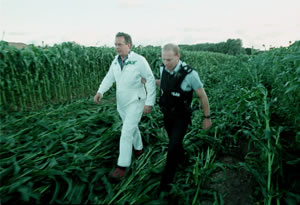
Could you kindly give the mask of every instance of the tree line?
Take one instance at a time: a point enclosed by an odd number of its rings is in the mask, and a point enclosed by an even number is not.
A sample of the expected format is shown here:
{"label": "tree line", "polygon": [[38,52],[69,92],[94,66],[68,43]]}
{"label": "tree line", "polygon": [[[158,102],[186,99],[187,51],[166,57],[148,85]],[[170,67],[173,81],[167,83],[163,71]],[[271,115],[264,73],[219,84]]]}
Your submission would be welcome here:
{"label": "tree line", "polygon": [[251,48],[243,48],[241,39],[229,39],[225,42],[213,43],[203,43],[190,45],[184,44],[179,45],[180,48],[185,50],[194,51],[205,51],[222,53],[232,55],[246,54],[250,55],[253,54],[254,50],[256,53],[258,50]]}

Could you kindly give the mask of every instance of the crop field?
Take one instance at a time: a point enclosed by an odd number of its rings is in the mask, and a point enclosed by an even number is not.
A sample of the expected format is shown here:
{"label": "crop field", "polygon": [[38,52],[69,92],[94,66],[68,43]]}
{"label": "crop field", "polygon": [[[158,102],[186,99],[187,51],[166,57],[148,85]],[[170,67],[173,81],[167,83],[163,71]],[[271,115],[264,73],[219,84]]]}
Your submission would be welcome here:
{"label": "crop field", "polygon": [[[168,201],[157,197],[161,174],[164,167],[167,153],[168,138],[163,127],[162,114],[157,104],[151,114],[144,115],[139,125],[146,151],[137,159],[133,158],[131,166],[124,180],[116,184],[110,182],[108,175],[117,163],[119,139],[122,124],[116,109],[115,86],[106,94],[99,106],[93,102],[93,98],[115,55],[114,49],[106,47],[85,47],[68,42],[50,47],[31,46],[17,50],[1,40],[0,48],[0,204],[33,204],[37,203],[70,204],[171,204],[247,204],[300,204],[300,40],[286,48],[274,48],[267,51],[254,52],[250,55],[229,55],[217,53],[182,50],[182,59],[197,70],[202,81],[210,103],[213,126],[208,132],[202,129],[202,109],[194,110],[192,122],[184,139],[184,148],[187,154],[187,162],[179,165]],[[134,51],[144,56],[148,61],[157,79],[159,71],[158,60],[161,49],[149,46],[132,48]],[[195,95],[191,106],[201,108]]]}

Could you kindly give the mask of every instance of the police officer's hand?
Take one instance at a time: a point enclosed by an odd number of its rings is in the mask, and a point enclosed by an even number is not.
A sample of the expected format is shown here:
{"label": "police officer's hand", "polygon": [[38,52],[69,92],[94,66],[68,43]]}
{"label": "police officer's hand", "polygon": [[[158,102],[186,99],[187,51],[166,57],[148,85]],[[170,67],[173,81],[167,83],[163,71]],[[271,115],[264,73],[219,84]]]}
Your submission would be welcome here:
{"label": "police officer's hand", "polygon": [[151,112],[152,110],[152,106],[145,105],[144,108],[144,114],[147,114]]}
{"label": "police officer's hand", "polygon": [[212,125],[211,119],[209,118],[205,118],[203,122],[203,128],[206,130],[208,130]]}
{"label": "police officer's hand", "polygon": [[141,79],[141,83],[145,84],[147,82],[146,79],[142,77]]}
{"label": "police officer's hand", "polygon": [[102,98],[102,94],[101,93],[97,93],[94,97],[94,102],[98,104],[99,104],[99,102]]}

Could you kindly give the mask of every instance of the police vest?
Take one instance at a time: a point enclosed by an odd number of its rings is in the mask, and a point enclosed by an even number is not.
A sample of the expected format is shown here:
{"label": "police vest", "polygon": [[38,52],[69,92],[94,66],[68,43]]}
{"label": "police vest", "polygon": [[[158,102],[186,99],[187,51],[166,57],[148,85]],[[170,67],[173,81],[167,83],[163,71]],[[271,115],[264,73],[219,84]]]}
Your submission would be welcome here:
{"label": "police vest", "polygon": [[182,81],[183,81],[187,74],[191,73],[193,69],[189,66],[185,64],[186,65],[181,65],[181,67],[177,73],[176,71],[173,75],[163,69],[161,80],[160,88],[160,92],[159,97],[160,95],[159,103],[161,110],[164,114],[189,114],[191,113],[191,109],[190,107],[193,95],[193,90],[189,91],[183,91],[181,88]]}

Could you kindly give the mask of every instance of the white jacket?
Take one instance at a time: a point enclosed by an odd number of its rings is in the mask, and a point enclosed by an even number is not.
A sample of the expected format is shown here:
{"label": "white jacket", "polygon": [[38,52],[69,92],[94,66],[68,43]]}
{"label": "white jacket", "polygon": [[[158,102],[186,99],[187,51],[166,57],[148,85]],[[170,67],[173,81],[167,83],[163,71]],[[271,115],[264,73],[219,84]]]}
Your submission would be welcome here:
{"label": "white jacket", "polygon": [[[155,79],[148,63],[144,57],[131,51],[129,54],[124,66],[122,70],[118,62],[118,54],[113,61],[108,72],[99,86],[98,93],[104,94],[116,81],[116,85],[117,107],[121,108],[126,106],[137,100],[145,100],[145,105],[153,106],[155,102],[156,89],[155,84]],[[142,77],[146,79],[146,85],[142,84],[141,79]]]}

